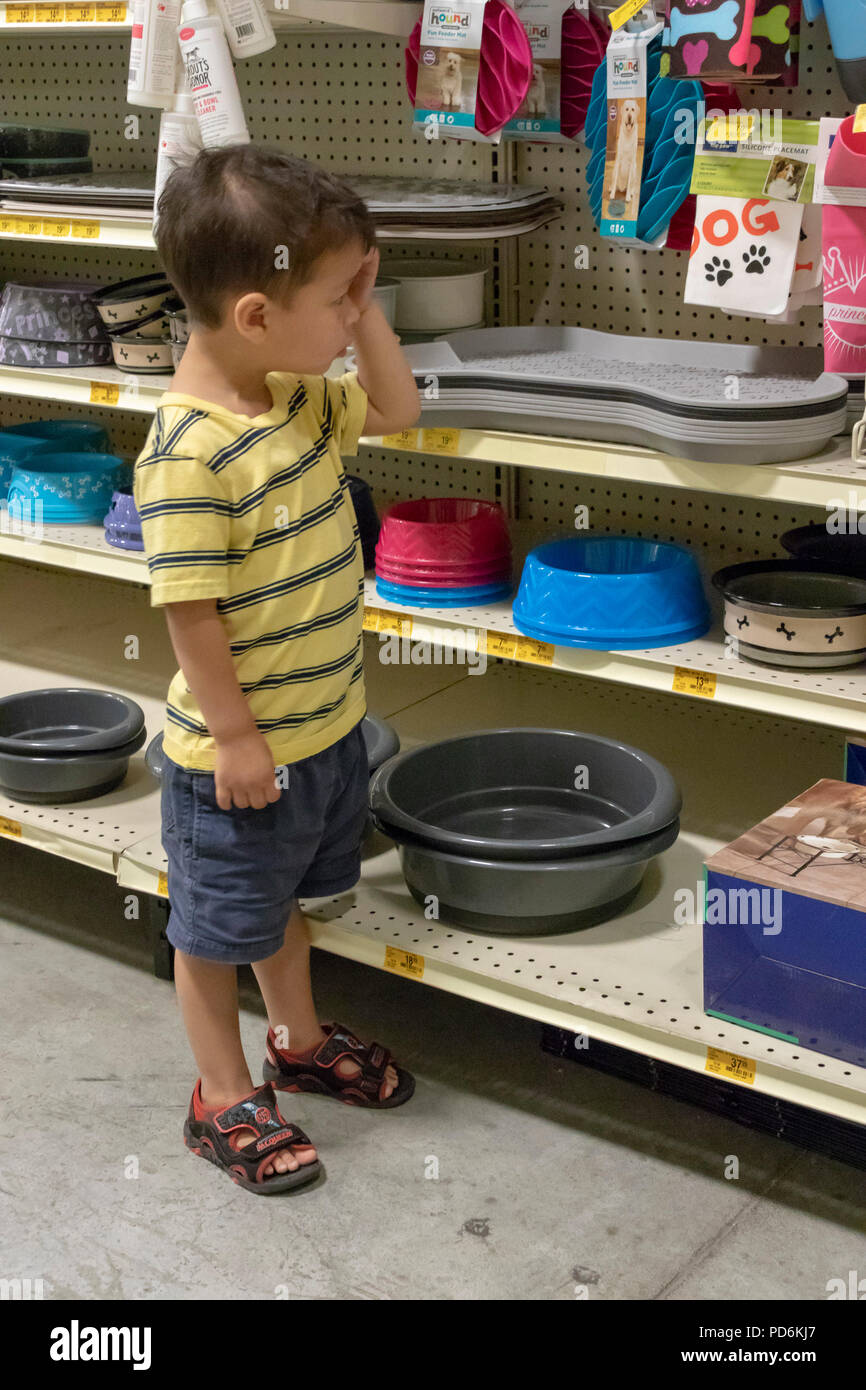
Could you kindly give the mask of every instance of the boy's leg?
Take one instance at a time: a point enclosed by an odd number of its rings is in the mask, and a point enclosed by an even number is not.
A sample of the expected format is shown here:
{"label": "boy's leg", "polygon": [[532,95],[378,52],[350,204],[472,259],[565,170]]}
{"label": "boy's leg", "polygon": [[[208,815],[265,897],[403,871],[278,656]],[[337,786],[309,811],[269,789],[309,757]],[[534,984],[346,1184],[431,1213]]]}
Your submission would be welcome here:
{"label": "boy's leg", "polygon": [[[252,965],[266,1006],[270,1026],[274,1029],[281,1050],[297,1054],[310,1053],[316,1049],[325,1037],[318,1020],[312,993],[310,970],[310,931],[306,920],[296,901],[289,916],[283,945],[277,953]],[[382,1096],[388,1098],[400,1079],[390,1064],[385,1071]],[[338,1063],[337,1072],[349,1077],[359,1074],[360,1068],[357,1063],[345,1058]]]}
{"label": "boy's leg", "polygon": [[[219,1110],[253,1091],[254,1087],[243,1051],[239,1027],[236,967],[189,955],[176,947],[175,952],[175,982],[187,1035],[200,1073],[202,1102],[207,1109]],[[276,1154],[272,1163],[264,1171],[264,1175],[295,1170],[301,1163],[313,1162],[317,1156],[315,1147],[307,1145],[293,1145],[290,1151]],[[238,1139],[239,1148],[252,1143],[255,1137],[251,1134]]]}

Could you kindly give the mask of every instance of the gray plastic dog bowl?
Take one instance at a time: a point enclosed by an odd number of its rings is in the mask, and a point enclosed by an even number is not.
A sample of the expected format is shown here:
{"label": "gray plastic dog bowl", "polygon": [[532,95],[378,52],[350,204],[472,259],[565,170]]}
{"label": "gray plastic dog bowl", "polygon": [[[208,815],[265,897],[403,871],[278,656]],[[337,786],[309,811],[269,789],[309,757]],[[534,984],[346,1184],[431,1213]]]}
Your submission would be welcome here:
{"label": "gray plastic dog bowl", "polygon": [[141,732],[145,723],[144,712],[136,702],[115,692],[82,688],[44,688],[20,692],[0,699],[0,752],[18,754],[46,752],[69,753],[118,750]]}
{"label": "gray plastic dog bowl", "polygon": [[626,845],[569,860],[509,862],[470,858],[444,853],[417,844],[399,843],[398,848],[402,871],[412,897],[426,908],[431,897],[436,898],[438,918],[484,933],[530,937],[560,933],[595,925],[614,917],[636,896],[651,860],[675,843],[680,828],[678,819],[659,834],[632,846]]}
{"label": "gray plastic dog bowl", "polygon": [[[371,775],[382,763],[399,752],[400,744],[399,737],[391,726],[376,716],[367,714],[363,719],[362,727]],[[161,731],[152,739],[145,752],[145,762],[150,772],[158,779],[162,776],[165,758],[163,746],[163,735]]]}
{"label": "gray plastic dog bowl", "polygon": [[567,730],[508,728],[459,736],[402,753],[380,768],[371,785],[371,809],[385,832],[400,841],[406,833],[418,843],[443,852],[503,861],[549,860],[579,856],[644,838],[668,827],[679,815],[682,797],[672,776],[657,760],[629,745],[594,735]]}
{"label": "gray plastic dog bowl", "polygon": [[0,790],[13,800],[36,804],[61,804],[93,798],[105,794],[123,781],[127,773],[130,756],[142,746],[146,739],[146,729],[142,728],[134,738],[112,750],[50,755],[15,755],[0,751]]}

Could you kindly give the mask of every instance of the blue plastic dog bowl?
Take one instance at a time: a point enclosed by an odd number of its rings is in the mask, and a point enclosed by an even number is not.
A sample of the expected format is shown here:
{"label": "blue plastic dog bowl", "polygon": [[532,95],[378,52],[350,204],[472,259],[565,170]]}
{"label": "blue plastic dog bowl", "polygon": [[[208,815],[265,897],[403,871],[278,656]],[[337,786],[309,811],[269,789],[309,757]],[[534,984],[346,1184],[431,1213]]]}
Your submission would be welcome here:
{"label": "blue plastic dog bowl", "polygon": [[421,607],[444,608],[469,606],[508,598],[512,592],[512,585],[508,583],[460,588],[426,588],[396,585],[377,578],[377,592],[383,598],[398,604]]}
{"label": "blue plastic dog bowl", "polygon": [[54,419],[45,421],[31,421],[5,427],[2,433],[6,435],[29,436],[43,443],[50,441],[63,445],[78,452],[105,452],[108,444],[108,435],[103,426],[88,421],[67,419]]}
{"label": "blue plastic dog bowl", "polygon": [[14,467],[12,480],[8,492],[8,508],[21,507],[25,514],[33,516],[34,508],[44,522],[51,524],[63,523],[86,524],[102,523],[116,489],[128,481],[128,468],[120,457],[99,453],[57,452],[32,455]]}
{"label": "blue plastic dog bowl", "polygon": [[42,442],[31,437],[18,434],[9,434],[5,431],[0,431],[0,499],[5,498],[16,465],[30,456],[34,449]]}
{"label": "blue plastic dog bowl", "polygon": [[709,629],[711,618],[696,560],[687,549],[667,543],[632,537],[587,536],[555,540],[539,546],[527,556],[513,608],[514,625],[524,634],[557,644],[600,650],[641,649],[696,639]]}

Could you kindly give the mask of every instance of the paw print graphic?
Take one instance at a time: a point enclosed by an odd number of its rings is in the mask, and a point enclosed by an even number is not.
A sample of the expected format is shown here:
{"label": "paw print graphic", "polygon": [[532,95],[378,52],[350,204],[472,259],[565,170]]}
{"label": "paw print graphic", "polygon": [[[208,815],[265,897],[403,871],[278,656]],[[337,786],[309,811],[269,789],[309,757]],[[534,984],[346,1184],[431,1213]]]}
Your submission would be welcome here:
{"label": "paw print graphic", "polygon": [[722,288],[733,276],[730,261],[726,259],[722,260],[718,257],[713,257],[710,262],[705,263],[706,279],[711,282],[715,282]]}
{"label": "paw print graphic", "polygon": [[746,269],[746,273],[763,274],[771,263],[771,259],[765,246],[759,247],[753,244],[746,253],[742,253]]}

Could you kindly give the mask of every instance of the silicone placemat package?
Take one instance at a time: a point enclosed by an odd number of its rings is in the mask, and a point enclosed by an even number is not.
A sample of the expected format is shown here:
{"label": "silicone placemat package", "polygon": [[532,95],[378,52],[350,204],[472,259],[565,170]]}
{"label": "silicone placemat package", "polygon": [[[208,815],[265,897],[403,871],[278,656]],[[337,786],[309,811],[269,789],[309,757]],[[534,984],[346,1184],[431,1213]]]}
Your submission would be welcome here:
{"label": "silicone placemat package", "polygon": [[532,53],[532,74],[529,89],[516,114],[504,125],[503,132],[504,138],[557,143],[562,140],[561,119],[561,102],[562,80],[561,69],[563,17],[568,0],[524,0],[515,9],[526,33]]}
{"label": "silicone placemat package", "polygon": [[600,227],[601,235],[611,238],[636,238],[647,135],[647,114],[649,45],[662,30],[658,24],[636,34],[622,28],[613,34],[606,53],[606,143]]}
{"label": "silicone placemat package", "polygon": [[435,0],[426,0],[419,38],[419,59],[414,100],[416,126],[442,125],[453,136],[475,138],[482,33],[486,0],[466,0],[459,8],[441,5]]}
{"label": "silicone placemat package", "polygon": [[819,122],[781,118],[774,112],[741,110],[724,117],[706,118],[699,123],[691,193],[748,198],[769,198],[777,201],[808,203],[813,200],[820,131]]}

